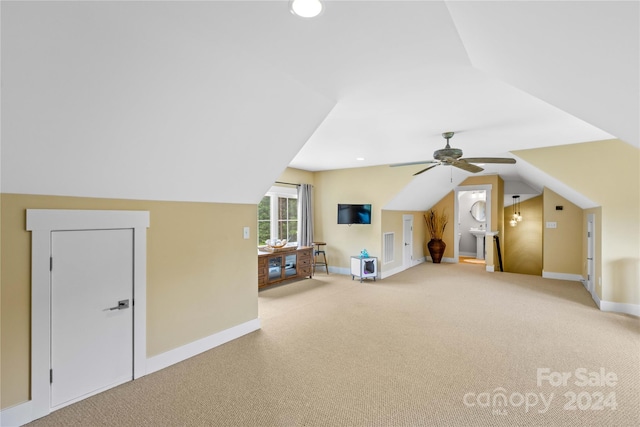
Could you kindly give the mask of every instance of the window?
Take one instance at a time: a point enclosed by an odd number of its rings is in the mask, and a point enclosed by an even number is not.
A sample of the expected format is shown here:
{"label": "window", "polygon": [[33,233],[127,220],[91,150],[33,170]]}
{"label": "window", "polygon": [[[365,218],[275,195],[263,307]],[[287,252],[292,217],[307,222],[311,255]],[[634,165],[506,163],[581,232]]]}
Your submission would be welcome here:
{"label": "window", "polygon": [[271,239],[285,239],[289,242],[297,242],[297,190],[277,187],[272,187],[258,205],[258,245],[264,245],[266,240]]}

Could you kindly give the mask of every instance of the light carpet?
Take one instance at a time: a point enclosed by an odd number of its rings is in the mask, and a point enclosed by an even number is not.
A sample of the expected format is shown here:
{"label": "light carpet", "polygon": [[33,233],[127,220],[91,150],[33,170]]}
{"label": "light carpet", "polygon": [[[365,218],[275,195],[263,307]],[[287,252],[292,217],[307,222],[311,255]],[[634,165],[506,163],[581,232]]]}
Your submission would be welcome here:
{"label": "light carpet", "polygon": [[[318,274],[312,278],[285,284],[259,292],[259,313],[262,329],[183,362],[62,409],[30,424],[34,427],[51,426],[496,426],[640,426],[640,322],[636,317],[599,311],[580,283],[507,273],[488,273],[479,265],[425,263],[383,280],[359,282],[349,276]],[[583,375],[595,382],[604,370],[605,385],[583,384]],[[552,382],[564,373],[571,375],[566,382]]]}

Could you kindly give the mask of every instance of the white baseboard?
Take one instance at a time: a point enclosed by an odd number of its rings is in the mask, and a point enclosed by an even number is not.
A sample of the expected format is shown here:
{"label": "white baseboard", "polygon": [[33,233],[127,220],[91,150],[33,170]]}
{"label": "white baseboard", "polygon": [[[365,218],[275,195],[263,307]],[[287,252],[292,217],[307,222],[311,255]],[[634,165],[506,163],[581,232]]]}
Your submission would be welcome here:
{"label": "white baseboard", "polygon": [[608,301],[599,301],[599,306],[601,311],[622,313],[640,317],[640,305],[636,304],[624,303],[620,303]]}
{"label": "white baseboard", "polygon": [[0,411],[0,426],[5,427],[17,427],[28,423],[34,420],[32,410],[32,401],[29,401],[4,409]]}
{"label": "white baseboard", "polygon": [[489,272],[495,272],[495,266],[493,265],[486,265],[486,271]]}
{"label": "white baseboard", "polygon": [[577,281],[581,282],[583,279],[582,275],[576,274],[563,273],[549,272],[543,271],[542,273],[542,277],[545,278],[563,280],[573,281]]}
{"label": "white baseboard", "polygon": [[221,345],[247,334],[260,329],[260,319],[254,319],[252,320],[217,333],[199,340],[190,343],[183,346],[152,357],[147,359],[146,369],[148,374],[155,372]]}
{"label": "white baseboard", "polygon": [[380,278],[383,279],[387,278],[391,276],[399,273],[405,270],[404,266],[400,266],[390,270],[383,270],[380,275]]}
{"label": "white baseboard", "polygon": [[[456,262],[455,258],[445,257],[444,256],[441,260],[441,263],[456,263]],[[433,262],[433,261],[432,257],[428,256],[426,256],[425,259],[426,262]]]}
{"label": "white baseboard", "polygon": [[[210,336],[150,358],[146,362],[146,374],[150,374],[228,342],[259,329],[260,329],[260,319],[254,319],[252,320],[217,333]],[[29,423],[35,419],[32,408],[32,401],[28,401],[12,407],[0,410],[0,427],[16,427]]]}
{"label": "white baseboard", "polygon": [[29,401],[4,409],[0,411],[0,426],[5,427],[17,427],[29,423],[34,420],[30,399]]}
{"label": "white baseboard", "polygon": [[598,308],[601,309],[601,301],[599,297],[595,291],[594,292],[590,292],[591,295]]}
{"label": "white baseboard", "polygon": [[351,272],[349,267],[333,267],[329,266],[329,273],[332,274],[347,275],[351,275]]}

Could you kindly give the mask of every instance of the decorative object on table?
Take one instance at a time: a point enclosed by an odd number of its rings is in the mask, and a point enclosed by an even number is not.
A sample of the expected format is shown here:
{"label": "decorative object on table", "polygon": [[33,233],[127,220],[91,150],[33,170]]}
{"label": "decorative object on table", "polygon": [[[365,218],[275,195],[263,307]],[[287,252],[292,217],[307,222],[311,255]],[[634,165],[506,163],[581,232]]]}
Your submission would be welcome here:
{"label": "decorative object on table", "polygon": [[363,249],[360,254],[360,257],[363,258],[368,258],[369,256],[368,251],[365,249]]}
{"label": "decorative object on table", "polygon": [[442,241],[444,231],[448,222],[448,215],[443,211],[439,213],[432,209],[426,214],[424,216],[426,223],[427,230],[431,239],[427,244],[427,247],[431,256],[433,263],[440,263],[447,244]]}
{"label": "decorative object on table", "polygon": [[287,245],[287,241],[286,239],[282,240],[278,239],[269,239],[265,241],[267,247],[272,248],[281,248]]}
{"label": "decorative object on table", "polygon": [[297,246],[287,246],[287,239],[282,240],[276,239],[269,239],[265,241],[266,246],[259,246],[258,249],[264,252],[277,252],[292,251],[297,249]]}

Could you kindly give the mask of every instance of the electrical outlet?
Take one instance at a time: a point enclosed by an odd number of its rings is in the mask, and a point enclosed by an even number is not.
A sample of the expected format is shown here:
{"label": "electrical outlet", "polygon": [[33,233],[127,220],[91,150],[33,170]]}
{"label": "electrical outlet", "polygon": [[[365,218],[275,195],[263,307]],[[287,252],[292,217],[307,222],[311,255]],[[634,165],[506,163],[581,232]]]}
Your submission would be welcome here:
{"label": "electrical outlet", "polygon": [[243,230],[243,235],[244,239],[249,239],[250,237],[250,228],[248,227],[244,227]]}

